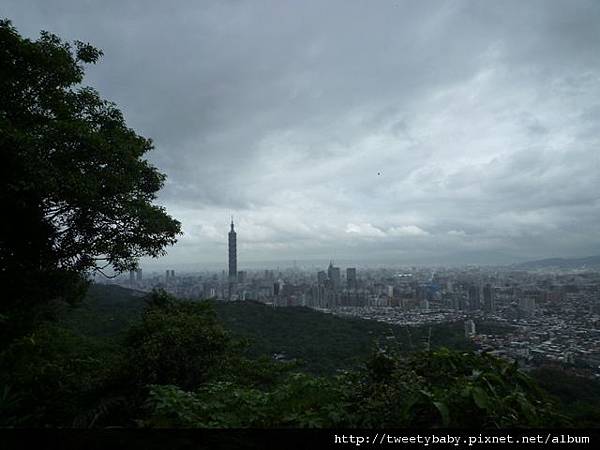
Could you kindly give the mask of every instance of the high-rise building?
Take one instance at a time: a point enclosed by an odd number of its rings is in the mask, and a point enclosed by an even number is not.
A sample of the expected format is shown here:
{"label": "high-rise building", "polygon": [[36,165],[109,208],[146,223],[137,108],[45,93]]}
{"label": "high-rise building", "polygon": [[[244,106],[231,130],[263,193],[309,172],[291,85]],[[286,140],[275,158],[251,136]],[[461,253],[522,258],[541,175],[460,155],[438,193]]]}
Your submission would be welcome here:
{"label": "high-rise building", "polygon": [[425,301],[427,297],[427,288],[426,286],[422,284],[418,284],[415,288],[415,297],[417,301],[419,304]]}
{"label": "high-rise building", "polygon": [[341,284],[341,272],[339,267],[335,267],[333,266],[333,262],[330,262],[330,264],[328,268],[328,277],[334,291],[336,291],[340,288]]}
{"label": "high-rise building", "polygon": [[142,281],[142,270],[140,267],[138,270],[137,268],[136,277],[137,281]]}
{"label": "high-rise building", "polygon": [[495,305],[492,287],[491,286],[490,284],[486,284],[483,288],[483,301],[484,311],[487,312],[494,312],[495,310]]}
{"label": "high-rise building", "polygon": [[171,269],[170,274],[170,276],[171,278],[175,278],[175,270]]}
{"label": "high-rise building", "polygon": [[168,280],[170,277],[170,270],[167,269],[165,272],[165,280]]}
{"label": "high-rise building", "polygon": [[130,270],[129,276],[129,280],[130,284],[133,284],[135,280],[135,272],[134,270]]}
{"label": "high-rise building", "polygon": [[357,285],[356,272],[356,268],[347,268],[346,271],[346,276],[347,288],[350,289],[356,289]]}
{"label": "high-rise building", "polygon": [[237,278],[237,248],[236,250],[237,240],[236,233],[234,229],[234,223],[232,218],[230,231],[228,235],[228,252],[229,259],[228,264],[229,274],[228,274],[230,282],[235,282]]}
{"label": "high-rise building", "polygon": [[327,278],[327,273],[324,271],[319,271],[317,274],[318,285],[323,286],[326,284]]}
{"label": "high-rise building", "polygon": [[469,287],[468,291],[469,309],[472,310],[479,310],[481,305],[480,304],[480,289],[478,285],[476,284],[471,284]]}

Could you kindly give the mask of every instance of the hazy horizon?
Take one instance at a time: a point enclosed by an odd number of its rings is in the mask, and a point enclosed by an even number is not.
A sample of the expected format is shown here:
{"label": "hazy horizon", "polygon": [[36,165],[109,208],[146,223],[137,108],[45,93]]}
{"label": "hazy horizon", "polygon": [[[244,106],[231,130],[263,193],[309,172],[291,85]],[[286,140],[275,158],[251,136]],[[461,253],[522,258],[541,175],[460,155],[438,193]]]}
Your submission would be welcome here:
{"label": "hazy horizon", "polygon": [[251,262],[340,260],[404,264],[502,264],[553,257],[583,257],[600,254],[600,57],[600,2],[588,1],[551,2],[397,1],[371,3],[355,1],[305,2],[273,1],[143,2],[5,1],[0,15],[10,19],[21,34],[35,39],[43,29],[69,40],[90,42],[105,52],[99,64],[88,67],[84,83],[99,89],[101,96],[117,103],[131,128],[156,142],[149,159],[169,177],[157,202],[182,223],[184,234],[166,257],[156,261],[142,260],[142,267],[226,266],[228,221],[233,214],[238,232],[239,269]]}
{"label": "hazy horizon", "polygon": [[[238,260],[238,270],[253,272],[260,272],[264,270],[287,270],[295,267],[301,270],[325,270],[330,262],[344,270],[349,267],[354,267],[359,269],[399,269],[422,268],[460,268],[471,267],[505,268],[555,259],[563,259],[568,261],[589,258],[600,258],[600,255],[591,255],[576,258],[562,257],[537,259],[523,258],[508,260],[504,262],[489,262],[484,253],[478,258],[472,258],[468,260],[459,262],[451,259],[441,259],[434,263],[426,261],[402,262],[391,260],[385,261],[374,259],[336,259],[332,258],[304,259],[258,260]],[[190,274],[208,271],[212,273],[227,272],[227,264],[221,261],[211,261],[199,263],[165,263],[163,259],[144,261],[140,266],[146,274],[153,273],[161,275],[167,270],[174,270],[179,274]]]}

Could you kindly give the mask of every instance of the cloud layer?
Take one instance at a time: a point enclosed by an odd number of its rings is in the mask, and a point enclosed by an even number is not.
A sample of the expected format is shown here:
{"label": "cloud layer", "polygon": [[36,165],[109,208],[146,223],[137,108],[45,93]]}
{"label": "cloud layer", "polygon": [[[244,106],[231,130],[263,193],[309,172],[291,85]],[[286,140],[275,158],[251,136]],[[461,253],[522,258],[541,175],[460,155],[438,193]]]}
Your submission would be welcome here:
{"label": "cloud layer", "polygon": [[401,263],[495,261],[553,256],[583,256],[600,252],[600,57],[600,3],[593,1],[546,2],[412,1],[270,1],[148,2],[7,1],[2,11],[21,32],[33,37],[43,28],[66,38],[90,41],[106,52],[101,64],[89,68],[87,81],[122,108],[131,127],[156,141],[152,159],[170,178],[159,200],[183,223],[185,233],[163,264],[199,264],[224,261],[229,216],[236,216],[241,268],[244,260],[344,259]]}

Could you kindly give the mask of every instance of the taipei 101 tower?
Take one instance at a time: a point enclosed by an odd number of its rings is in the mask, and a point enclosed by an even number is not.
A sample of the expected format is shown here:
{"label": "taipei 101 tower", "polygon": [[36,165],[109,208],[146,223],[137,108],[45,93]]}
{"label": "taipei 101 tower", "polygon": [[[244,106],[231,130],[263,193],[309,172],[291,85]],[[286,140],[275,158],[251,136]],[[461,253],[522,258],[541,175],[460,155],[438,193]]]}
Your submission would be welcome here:
{"label": "taipei 101 tower", "polygon": [[237,280],[237,256],[236,243],[237,237],[234,228],[233,217],[231,223],[231,228],[228,237],[229,264],[228,268],[229,270],[228,278],[230,283],[235,283]]}

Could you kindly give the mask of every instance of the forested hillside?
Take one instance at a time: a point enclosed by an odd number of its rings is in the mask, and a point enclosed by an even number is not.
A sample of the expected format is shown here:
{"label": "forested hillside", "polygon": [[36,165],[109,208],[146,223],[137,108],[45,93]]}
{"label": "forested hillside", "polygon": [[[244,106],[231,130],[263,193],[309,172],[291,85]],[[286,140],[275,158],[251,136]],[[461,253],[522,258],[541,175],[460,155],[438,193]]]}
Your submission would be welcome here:
{"label": "forested hillside", "polygon": [[[544,371],[540,373],[546,387],[558,397],[554,400],[516,366],[493,357],[470,352],[459,323],[411,329],[364,320],[337,317],[303,308],[275,308],[251,302],[221,303],[179,300],[159,291],[149,295],[113,286],[92,286],[82,305],[60,308],[58,320],[41,325],[32,333],[14,341],[0,356],[3,368],[0,384],[4,386],[0,421],[6,426],[65,426],[88,427],[108,426],[231,427],[363,427],[434,426],[479,427],[591,425],[598,411],[596,403],[575,410],[578,423],[571,421],[564,393]],[[586,382],[563,372],[560,383],[580,383],[579,394],[598,388]]]}
{"label": "forested hillside", "polygon": [[[211,302],[217,318],[237,341],[241,352],[251,360],[272,361],[277,359],[288,363],[271,366],[266,372],[277,367],[301,373],[331,376],[342,371],[363,369],[378,348],[387,348],[410,355],[426,349],[428,345],[433,349],[445,347],[457,350],[472,350],[472,344],[464,338],[462,323],[436,325],[431,327],[400,327],[367,320],[339,317],[300,307],[277,308],[254,302]],[[92,285],[83,303],[76,307],[63,309],[61,323],[83,338],[109,345],[120,345],[131,326],[139,323],[147,305],[143,293],[115,286]],[[576,419],[578,425],[594,426],[600,410],[600,387],[597,382],[576,376],[558,368],[548,369],[541,368],[530,373],[550,395],[565,414]],[[490,324],[481,324],[481,330],[504,332],[504,328]],[[252,378],[263,370],[254,368],[248,376]],[[269,379],[273,376],[261,373]]]}
{"label": "forested hillside", "polygon": [[[425,350],[428,345],[432,348],[446,347],[459,350],[472,350],[472,344],[464,338],[463,323],[442,324],[429,327],[400,327],[369,320],[354,318],[344,318],[302,307],[275,308],[256,302],[212,302],[216,314],[233,336],[244,339],[248,346],[247,351],[249,356],[256,357],[264,355],[285,360],[296,359],[305,370],[317,374],[331,374],[340,370],[354,368],[362,364],[378,345],[391,346],[402,351]],[[62,322],[79,333],[91,337],[117,337],[140,318],[144,307],[143,293],[112,285],[92,285],[84,302],[80,306],[65,309]]]}

